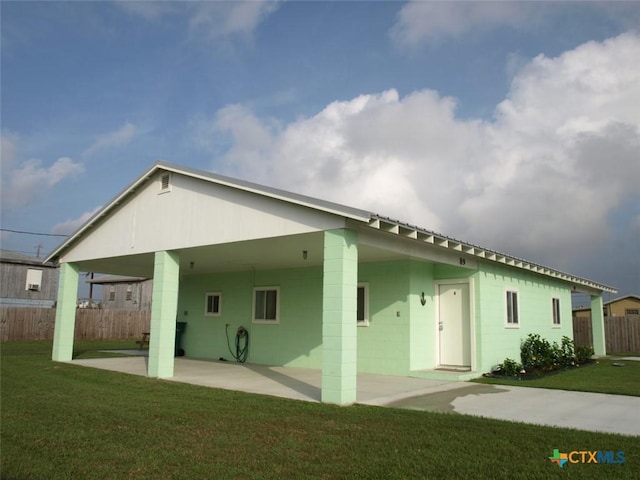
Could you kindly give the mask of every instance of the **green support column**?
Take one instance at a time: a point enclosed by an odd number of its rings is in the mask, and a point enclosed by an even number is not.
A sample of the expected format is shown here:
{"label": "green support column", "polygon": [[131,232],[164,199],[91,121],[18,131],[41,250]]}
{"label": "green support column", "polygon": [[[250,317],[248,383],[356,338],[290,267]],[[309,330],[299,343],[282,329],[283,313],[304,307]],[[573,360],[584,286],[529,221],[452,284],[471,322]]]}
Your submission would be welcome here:
{"label": "green support column", "polygon": [[595,355],[603,356],[606,355],[606,347],[604,323],[603,303],[601,294],[596,296],[591,296],[591,320],[593,336],[593,346]]}
{"label": "green support column", "polygon": [[150,334],[149,351],[148,376],[162,378],[172,377],[174,373],[174,359],[177,309],[179,282],[179,253],[162,251],[155,254]]}
{"label": "green support column", "polygon": [[323,402],[344,405],[352,404],[356,401],[357,375],[357,280],[358,263],[357,233],[346,229],[325,231],[324,240],[323,288],[323,334],[322,388],[321,397]]}
{"label": "green support column", "polygon": [[79,280],[79,269],[77,265],[69,263],[61,263],[59,270],[59,279],[55,323],[54,337],[52,353],[52,361],[72,361],[77,299],[78,286]]}

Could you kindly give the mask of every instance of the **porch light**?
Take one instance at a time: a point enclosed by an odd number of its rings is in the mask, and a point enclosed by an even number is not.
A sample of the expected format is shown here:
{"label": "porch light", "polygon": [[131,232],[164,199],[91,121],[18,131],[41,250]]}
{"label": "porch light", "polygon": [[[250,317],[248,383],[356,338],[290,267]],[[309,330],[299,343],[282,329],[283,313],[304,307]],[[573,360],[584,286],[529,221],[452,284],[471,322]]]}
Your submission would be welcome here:
{"label": "porch light", "polygon": [[305,260],[307,260],[308,256],[308,252],[307,250],[303,250],[302,254],[302,258]]}
{"label": "porch light", "polygon": [[420,293],[420,302],[423,307],[426,303],[426,299],[424,291]]}

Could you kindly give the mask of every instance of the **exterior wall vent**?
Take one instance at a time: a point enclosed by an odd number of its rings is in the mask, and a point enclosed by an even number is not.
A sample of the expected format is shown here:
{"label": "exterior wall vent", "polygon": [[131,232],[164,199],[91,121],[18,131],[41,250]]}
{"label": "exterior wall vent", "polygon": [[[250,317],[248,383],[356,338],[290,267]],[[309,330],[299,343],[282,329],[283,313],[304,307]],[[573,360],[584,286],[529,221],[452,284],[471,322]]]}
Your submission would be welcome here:
{"label": "exterior wall vent", "polygon": [[171,191],[171,175],[170,173],[166,173],[161,176],[161,186],[160,193],[163,193]]}

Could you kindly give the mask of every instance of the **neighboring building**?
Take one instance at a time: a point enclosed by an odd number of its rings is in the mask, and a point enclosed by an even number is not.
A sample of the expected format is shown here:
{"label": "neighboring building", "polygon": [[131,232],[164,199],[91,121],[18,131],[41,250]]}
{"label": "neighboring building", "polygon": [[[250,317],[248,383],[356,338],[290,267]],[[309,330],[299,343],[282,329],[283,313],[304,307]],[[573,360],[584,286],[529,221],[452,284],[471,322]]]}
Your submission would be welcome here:
{"label": "neighboring building", "polygon": [[[603,303],[603,313],[605,317],[621,317],[635,315],[640,315],[640,296],[636,295],[627,295]],[[574,317],[585,318],[590,318],[591,314],[591,309],[582,307],[581,308],[572,309]]]}
{"label": "neighboring building", "polygon": [[153,281],[147,278],[109,275],[106,275],[86,281],[95,286],[97,285],[102,287],[102,292],[100,304],[101,308],[112,309],[137,310],[150,310],[151,306],[151,301]]}
{"label": "neighboring building", "polygon": [[29,256],[7,250],[0,250],[0,305],[7,306],[52,308],[55,304],[58,274],[58,267],[52,262],[43,263],[43,259]]}
{"label": "neighboring building", "polygon": [[75,312],[74,298],[81,270],[154,279],[148,376],[173,377],[176,321],[188,322],[181,343],[188,357],[216,359],[229,354],[225,331],[244,327],[250,334],[248,363],[322,369],[322,401],[346,405],[355,401],[357,372],[465,380],[482,374],[507,357],[519,358],[520,342],[531,332],[558,343],[563,336],[572,337],[571,304],[572,291],[591,295],[593,338],[595,354],[605,354],[602,293],[616,291],[610,287],[366,211],[260,185],[162,162],[154,165],[95,215],[52,253],[48,260],[60,262],[61,282],[52,359],[59,361],[71,361]]}

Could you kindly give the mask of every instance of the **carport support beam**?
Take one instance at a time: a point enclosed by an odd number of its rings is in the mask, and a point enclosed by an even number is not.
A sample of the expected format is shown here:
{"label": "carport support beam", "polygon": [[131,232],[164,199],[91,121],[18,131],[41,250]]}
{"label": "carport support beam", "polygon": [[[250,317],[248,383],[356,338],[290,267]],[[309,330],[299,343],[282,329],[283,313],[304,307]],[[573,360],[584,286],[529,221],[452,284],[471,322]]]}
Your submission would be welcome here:
{"label": "carport support beam", "polygon": [[61,263],[59,270],[59,279],[55,321],[55,325],[52,355],[52,360],[63,362],[72,361],[76,313],[79,278],[79,267],[71,263]]}
{"label": "carport support beam", "polygon": [[345,229],[325,231],[324,238],[322,338],[323,342],[322,381],[321,402],[343,405],[348,405],[356,402],[357,372],[357,281],[358,263],[357,232]]}
{"label": "carport support beam", "polygon": [[591,296],[591,318],[593,338],[593,346],[595,355],[602,356],[606,355],[606,344],[604,322],[603,303],[601,295]]}
{"label": "carport support beam", "polygon": [[179,283],[179,254],[175,252],[161,251],[155,253],[153,286],[150,333],[148,373],[149,377],[166,378],[174,376],[174,362],[176,327],[177,307]]}

